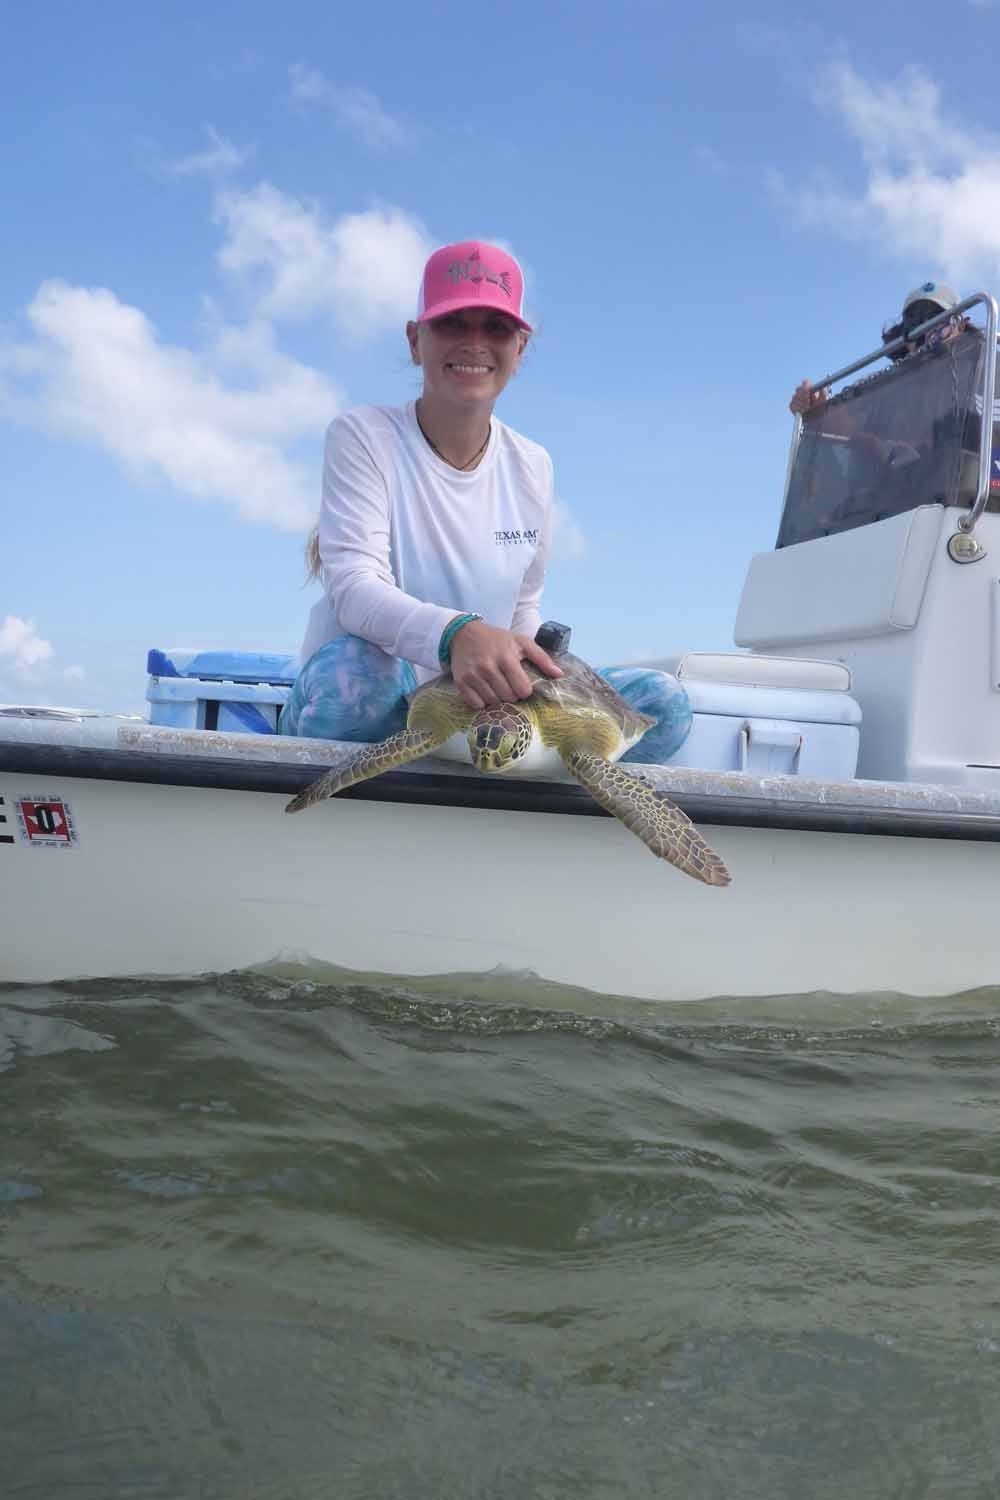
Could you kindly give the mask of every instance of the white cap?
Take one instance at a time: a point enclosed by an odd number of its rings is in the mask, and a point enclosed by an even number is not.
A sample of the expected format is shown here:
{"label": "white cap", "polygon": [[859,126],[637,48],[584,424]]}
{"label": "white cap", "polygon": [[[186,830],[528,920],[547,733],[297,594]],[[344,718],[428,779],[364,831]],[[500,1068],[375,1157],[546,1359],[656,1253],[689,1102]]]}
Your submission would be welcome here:
{"label": "white cap", "polygon": [[921,301],[927,301],[938,307],[942,311],[946,311],[958,304],[959,298],[951,288],[944,284],[929,280],[912,290],[904,300],[902,310],[904,314],[911,305]]}

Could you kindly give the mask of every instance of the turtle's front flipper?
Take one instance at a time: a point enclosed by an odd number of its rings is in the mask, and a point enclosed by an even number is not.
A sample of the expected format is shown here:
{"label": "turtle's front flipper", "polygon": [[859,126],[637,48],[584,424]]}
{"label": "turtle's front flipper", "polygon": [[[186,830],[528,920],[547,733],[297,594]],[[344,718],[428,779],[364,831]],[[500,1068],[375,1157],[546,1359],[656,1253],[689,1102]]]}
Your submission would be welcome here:
{"label": "turtle's front flipper", "polygon": [[289,813],[297,812],[350,786],[415,760],[441,744],[447,736],[424,729],[407,728],[383,741],[365,746],[356,757],[345,766],[335,768],[312,783],[286,805],[285,811]]}
{"label": "turtle's front flipper", "polygon": [[726,886],[731,878],[721,858],[704,840],[689,818],[659,790],[617,764],[585,752],[566,752],[563,758],[569,771],[601,806],[618,818],[658,857],[665,859],[682,871],[710,885]]}

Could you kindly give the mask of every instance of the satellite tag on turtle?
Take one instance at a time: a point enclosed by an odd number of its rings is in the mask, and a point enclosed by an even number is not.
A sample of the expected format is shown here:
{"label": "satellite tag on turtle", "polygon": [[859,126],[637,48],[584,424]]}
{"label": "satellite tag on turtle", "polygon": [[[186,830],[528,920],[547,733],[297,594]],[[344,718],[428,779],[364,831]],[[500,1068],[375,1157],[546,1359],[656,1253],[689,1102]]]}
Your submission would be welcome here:
{"label": "satellite tag on turtle", "polygon": [[562,655],[568,650],[572,632],[570,627],[555,621],[546,621],[541,624],[535,635],[535,643],[554,657]]}

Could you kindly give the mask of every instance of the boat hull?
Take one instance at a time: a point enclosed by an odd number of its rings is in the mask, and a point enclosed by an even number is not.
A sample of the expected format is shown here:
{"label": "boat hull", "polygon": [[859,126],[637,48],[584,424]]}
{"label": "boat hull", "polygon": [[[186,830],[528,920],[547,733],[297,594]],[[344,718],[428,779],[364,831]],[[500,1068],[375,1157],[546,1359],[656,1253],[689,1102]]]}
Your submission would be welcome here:
{"label": "boat hull", "polygon": [[[288,793],[45,774],[0,769],[6,841],[0,845],[0,981],[45,982],[88,976],[179,975],[252,966],[285,955],[385,974],[480,973],[501,967],[588,989],[664,1001],[822,991],[848,994],[886,990],[936,996],[1000,982],[1000,850],[992,840],[886,835],[761,826],[702,826],[734,875],[729,889],[706,888],[655,859],[614,819],[583,812],[523,811],[462,804],[461,784],[448,803],[337,797],[294,818],[283,813]],[[20,807],[27,802],[63,805],[71,821],[71,836],[29,839]]]}

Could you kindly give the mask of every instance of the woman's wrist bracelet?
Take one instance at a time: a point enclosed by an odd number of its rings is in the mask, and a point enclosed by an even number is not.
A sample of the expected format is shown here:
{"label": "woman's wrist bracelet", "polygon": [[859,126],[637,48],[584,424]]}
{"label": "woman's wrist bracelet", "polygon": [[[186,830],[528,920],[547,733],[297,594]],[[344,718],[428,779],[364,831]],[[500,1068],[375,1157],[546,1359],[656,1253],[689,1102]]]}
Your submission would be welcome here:
{"label": "woman's wrist bracelet", "polygon": [[438,651],[439,660],[443,668],[447,669],[450,665],[451,649],[454,637],[463,626],[482,619],[481,615],[474,613],[463,613],[451,620],[443,632],[440,641]]}

